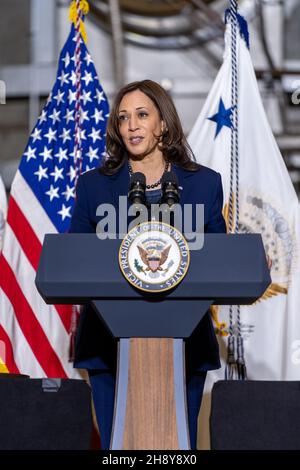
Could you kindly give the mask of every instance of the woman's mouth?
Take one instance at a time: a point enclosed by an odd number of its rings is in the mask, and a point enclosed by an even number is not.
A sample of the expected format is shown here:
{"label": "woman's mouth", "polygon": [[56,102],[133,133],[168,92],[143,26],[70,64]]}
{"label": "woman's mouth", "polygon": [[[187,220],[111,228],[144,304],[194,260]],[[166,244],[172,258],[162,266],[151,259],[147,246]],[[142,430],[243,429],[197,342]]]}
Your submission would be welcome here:
{"label": "woman's mouth", "polygon": [[130,144],[135,145],[137,145],[142,142],[143,138],[144,137],[138,136],[133,136],[129,138],[129,140]]}

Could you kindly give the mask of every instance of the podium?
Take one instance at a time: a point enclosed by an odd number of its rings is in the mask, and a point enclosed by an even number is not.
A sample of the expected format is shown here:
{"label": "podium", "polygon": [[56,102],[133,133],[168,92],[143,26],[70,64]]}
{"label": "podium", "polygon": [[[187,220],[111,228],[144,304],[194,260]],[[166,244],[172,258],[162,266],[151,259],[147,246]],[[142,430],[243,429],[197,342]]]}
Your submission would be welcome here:
{"label": "podium", "polygon": [[185,450],[190,448],[186,408],[184,340],[192,334],[211,304],[251,304],[264,293],[271,281],[262,240],[259,234],[244,235],[206,234],[203,249],[191,252],[189,269],[183,281],[172,290],[153,294],[137,290],[123,276],[118,265],[118,254],[121,240],[99,240],[95,234],[48,234],[45,238],[36,279],[37,289],[47,304],[91,304],[114,337],[119,339],[116,394],[111,449],[178,449]]}

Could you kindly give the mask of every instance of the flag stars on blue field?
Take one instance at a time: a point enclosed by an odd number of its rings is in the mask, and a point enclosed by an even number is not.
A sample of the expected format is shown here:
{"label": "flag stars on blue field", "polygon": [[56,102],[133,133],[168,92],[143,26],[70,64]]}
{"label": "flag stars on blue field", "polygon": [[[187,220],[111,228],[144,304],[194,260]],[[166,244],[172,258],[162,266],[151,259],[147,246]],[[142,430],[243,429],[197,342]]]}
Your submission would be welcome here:
{"label": "flag stars on blue field", "polygon": [[51,183],[50,188],[50,189],[44,193],[50,197],[50,201],[51,201],[55,198],[59,198],[60,196],[58,195],[59,187],[54,188],[54,187]]}
{"label": "flag stars on blue field", "polygon": [[26,159],[27,163],[28,162],[32,159],[36,159],[36,154],[35,156],[36,148],[31,148],[31,146],[29,145],[26,152],[25,151],[24,156],[28,157]]}
{"label": "flag stars on blue field", "polygon": [[85,71],[85,74],[83,78],[82,76],[82,79],[85,83],[86,86],[88,86],[90,82],[94,81],[93,80],[92,75],[90,72]]}
{"label": "flag stars on blue field", "polygon": [[61,121],[59,117],[59,116],[61,112],[62,111],[58,111],[55,109],[53,109],[53,113],[49,116],[52,120],[53,126],[56,122],[60,122]]}
{"label": "flag stars on blue field", "polygon": [[100,135],[100,130],[97,131],[93,126],[92,131],[88,136],[92,138],[94,144],[97,140],[101,140],[102,139]]}
{"label": "flag stars on blue field", "polygon": [[68,68],[69,64],[70,66],[71,59],[70,54],[67,52],[65,57],[61,60],[64,62],[65,66],[65,68]]}
{"label": "flag stars on blue field", "polygon": [[70,79],[73,87],[75,86],[76,82],[76,74],[74,70],[72,70]]}
{"label": "flag stars on blue field", "polygon": [[71,104],[76,101],[76,91],[73,92],[70,88],[68,94],[68,99],[69,105],[73,105]]}
{"label": "flag stars on blue field", "polygon": [[86,51],[86,53],[84,59],[86,62],[87,66],[89,66],[92,62],[93,64],[93,61],[90,54]]}
{"label": "flag stars on blue field", "polygon": [[71,213],[70,215],[71,207],[73,206],[69,206],[67,207],[63,204],[62,203],[62,207],[60,211],[58,211],[58,214],[60,214],[62,218],[63,222],[64,221],[66,217],[72,218],[71,217]]}
{"label": "flag stars on blue field", "polygon": [[51,160],[53,159],[52,154],[52,149],[48,149],[45,145],[44,148],[44,150],[39,155],[43,157],[43,161],[44,163],[48,160],[46,159],[51,159]]}
{"label": "flag stars on blue field", "polygon": [[91,117],[95,119],[96,125],[100,122],[98,121],[104,121],[105,119],[103,117],[103,110],[99,110],[95,109],[94,115]]}
{"label": "flag stars on blue field", "polygon": [[40,135],[41,131],[41,129],[39,129],[35,128],[35,129],[31,136],[33,140],[33,144],[36,140],[40,140],[42,139]]}
{"label": "flag stars on blue field", "polygon": [[44,178],[48,179],[47,170],[47,168],[44,168],[40,165],[39,164],[39,169],[34,174],[38,176],[38,180],[41,181],[42,178]]}
{"label": "flag stars on blue field", "polygon": [[233,108],[231,107],[227,109],[226,109],[224,104],[222,98],[220,98],[219,106],[218,108],[218,112],[212,116],[207,118],[208,119],[216,123],[217,125],[215,136],[215,138],[216,138],[224,126],[225,126],[231,129],[233,128],[233,124],[232,119]]}
{"label": "flag stars on blue field", "polygon": [[106,100],[104,96],[103,97],[104,93],[103,91],[100,92],[97,88],[96,90],[96,94],[95,98],[97,99],[99,105],[102,102],[100,101],[104,101]]}
{"label": "flag stars on blue field", "polygon": [[68,160],[67,151],[67,149],[65,149],[59,148],[59,152],[56,154],[54,156],[59,159],[59,163],[60,163],[64,160]]}
{"label": "flag stars on blue field", "polygon": [[91,119],[88,116],[88,111],[83,111],[82,109],[80,116],[80,122],[83,123],[85,122],[83,121],[88,121]]}
{"label": "flag stars on blue field", "polygon": [[66,123],[69,124],[69,121],[74,121],[74,110],[66,109],[66,113],[64,117],[66,119]]}
{"label": "flag stars on blue field", "polygon": [[87,139],[85,133],[86,133],[86,129],[82,129],[80,132],[80,136],[81,140],[85,140]]}
{"label": "flag stars on blue field", "polygon": [[39,124],[41,124],[45,121],[47,121],[47,112],[43,109],[39,119]]}
{"label": "flag stars on blue field", "polygon": [[65,168],[61,168],[59,169],[56,165],[54,169],[54,171],[49,175],[53,176],[55,182],[57,182],[58,179],[64,179],[63,175],[62,174],[62,173],[64,169]]}
{"label": "flag stars on blue field", "polygon": [[60,80],[60,86],[62,86],[66,83],[67,84],[69,83],[68,76],[69,78],[69,73],[64,73],[64,71],[62,71],[60,77],[58,77],[58,80]]}
{"label": "flag stars on blue field", "polygon": [[62,92],[58,91],[57,95],[52,98],[55,99],[57,101],[57,105],[61,104],[59,103],[64,103],[65,101],[64,102],[63,97],[65,93],[66,92]]}
{"label": "flag stars on blue field", "polygon": [[99,156],[97,155],[98,149],[93,149],[90,145],[89,150],[90,151],[86,154],[89,158],[90,160],[90,164],[93,160],[94,159],[99,159]]}
{"label": "flag stars on blue field", "polygon": [[70,198],[75,198],[75,188],[73,185],[72,187],[67,184],[66,186],[66,190],[63,192],[62,193],[65,197],[65,198],[68,202]]}
{"label": "flag stars on blue field", "polygon": [[92,100],[90,96],[91,95],[91,91],[87,92],[84,89],[82,93],[81,99],[86,106],[87,102],[92,102]]}
{"label": "flag stars on blue field", "polygon": [[71,129],[69,129],[63,128],[63,132],[62,133],[59,137],[61,137],[63,141],[63,145],[64,144],[69,140],[72,140],[70,136],[70,133]]}
{"label": "flag stars on blue field", "polygon": [[52,141],[53,140],[57,140],[56,137],[56,130],[55,130],[50,127],[47,134],[44,134],[45,137],[47,137],[49,145]]}
{"label": "flag stars on blue field", "polygon": [[74,180],[76,176],[76,172],[74,167],[72,166],[70,166],[69,173],[68,171],[67,176],[69,176],[70,181],[73,182],[73,180]]}

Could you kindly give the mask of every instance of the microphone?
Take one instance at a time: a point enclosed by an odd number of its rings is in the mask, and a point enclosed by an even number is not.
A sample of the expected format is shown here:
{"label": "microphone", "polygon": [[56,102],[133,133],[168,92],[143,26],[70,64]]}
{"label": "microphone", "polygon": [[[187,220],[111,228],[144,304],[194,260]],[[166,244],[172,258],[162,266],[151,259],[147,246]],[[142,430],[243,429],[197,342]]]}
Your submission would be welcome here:
{"label": "microphone", "polygon": [[130,186],[128,196],[128,198],[131,204],[145,204],[146,202],[146,196],[145,192],[146,190],[146,178],[144,174],[140,172],[136,172],[131,174]]}
{"label": "microphone", "polygon": [[172,171],[168,172],[165,172],[162,177],[161,184],[162,190],[162,194],[161,203],[166,203],[170,207],[174,204],[178,203],[180,198],[179,194],[179,190],[178,186],[179,186],[177,175]]}

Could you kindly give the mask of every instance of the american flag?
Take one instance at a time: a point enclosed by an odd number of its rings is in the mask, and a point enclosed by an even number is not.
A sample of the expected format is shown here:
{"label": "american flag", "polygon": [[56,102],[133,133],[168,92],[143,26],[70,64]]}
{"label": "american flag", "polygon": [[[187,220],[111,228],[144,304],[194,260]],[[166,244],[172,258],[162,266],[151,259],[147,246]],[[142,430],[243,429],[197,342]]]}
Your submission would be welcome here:
{"label": "american flag", "polygon": [[[12,185],[0,265],[0,358],[9,372],[27,374],[33,377],[79,377],[68,359],[71,306],[47,306],[36,290],[34,281],[45,233],[67,232],[71,218],[75,194],[76,171],[74,157],[75,127],[76,79],[75,49],[76,41],[75,29],[72,25],[70,34],[63,48],[60,56],[56,81],[46,104],[30,137]],[[107,99],[100,85],[92,59],[83,40],[81,40],[81,125],[82,173],[98,166],[105,151],[105,130],[109,109]]]}

